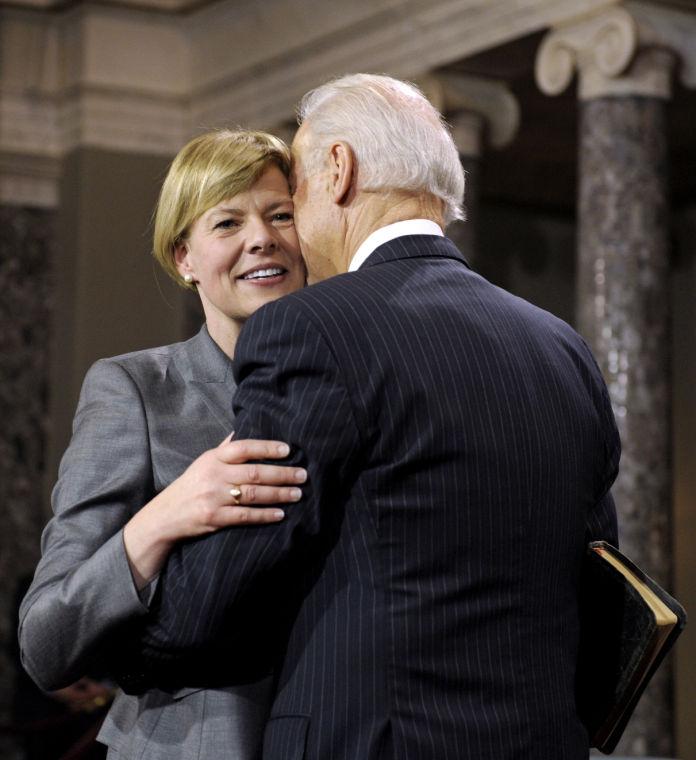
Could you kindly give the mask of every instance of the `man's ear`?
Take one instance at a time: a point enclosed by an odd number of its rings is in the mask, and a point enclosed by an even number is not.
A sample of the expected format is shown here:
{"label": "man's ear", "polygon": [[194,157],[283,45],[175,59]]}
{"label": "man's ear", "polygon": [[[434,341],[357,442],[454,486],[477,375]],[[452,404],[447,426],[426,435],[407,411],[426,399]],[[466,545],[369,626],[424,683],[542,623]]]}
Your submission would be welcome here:
{"label": "man's ear", "polygon": [[346,203],[354,189],[356,162],[352,148],[346,142],[340,141],[331,145],[330,152],[330,176],[332,199],[338,206]]}

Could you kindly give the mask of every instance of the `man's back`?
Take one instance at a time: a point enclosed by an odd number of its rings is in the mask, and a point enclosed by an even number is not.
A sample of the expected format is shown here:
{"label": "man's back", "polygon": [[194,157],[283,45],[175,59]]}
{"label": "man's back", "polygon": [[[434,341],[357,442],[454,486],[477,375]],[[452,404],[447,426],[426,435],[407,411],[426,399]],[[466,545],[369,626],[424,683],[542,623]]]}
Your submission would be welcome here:
{"label": "man's back", "polygon": [[[471,271],[449,240],[425,235],[398,238],[378,248],[359,271],[333,278],[262,308],[246,325],[236,349],[236,435],[288,441],[293,449],[289,461],[309,468],[302,501],[290,508],[282,524],[222,532],[177,548],[160,580],[161,601],[145,637],[145,656],[173,672],[182,652],[205,651],[209,663],[240,662],[249,674],[274,655],[279,662],[277,694],[264,740],[264,759],[407,760],[574,760],[588,756],[588,742],[574,704],[575,665],[579,630],[576,584],[586,541],[599,537],[615,541],[615,515],[608,489],[616,474],[619,441],[602,378],[585,345],[565,323],[493,286]],[[279,629],[275,643],[269,643],[268,631]]]}
{"label": "man's back", "polygon": [[[615,540],[612,505],[600,503],[616,473],[618,442],[601,376],[583,343],[562,321],[496,288],[469,270],[447,240],[412,236],[381,246],[359,272],[340,276],[291,297],[283,314],[303,314],[321,335],[348,396],[350,412],[309,404],[308,432],[295,438],[311,466],[318,457],[331,468],[331,443],[354,427],[358,450],[332,483],[323,484],[324,522],[315,537],[320,550],[303,552],[293,570],[304,580],[299,611],[292,630],[266,739],[264,758],[286,757],[288,743],[305,746],[306,758],[491,758],[586,758],[588,740],[575,711],[574,686],[578,628],[576,585],[582,555],[589,535]],[[312,427],[337,431],[327,437],[318,436],[323,453],[309,439]],[[241,343],[241,388],[244,384],[246,350],[256,338]],[[242,424],[242,434],[270,433]],[[306,331],[296,337],[307,346]]]}

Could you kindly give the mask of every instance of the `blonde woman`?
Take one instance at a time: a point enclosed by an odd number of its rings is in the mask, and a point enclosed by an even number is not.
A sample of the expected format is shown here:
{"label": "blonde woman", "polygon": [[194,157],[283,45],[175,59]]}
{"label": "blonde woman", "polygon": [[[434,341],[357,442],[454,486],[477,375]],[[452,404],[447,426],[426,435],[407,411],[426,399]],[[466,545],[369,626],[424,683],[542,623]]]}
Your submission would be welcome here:
{"label": "blonde woman", "polygon": [[[155,220],[154,255],[167,273],[184,286],[197,290],[207,321],[190,341],[97,361],[86,375],[75,418],[72,439],[63,459],[53,497],[54,515],[42,537],[42,557],[20,611],[20,643],[24,667],[43,689],[59,689],[84,675],[107,641],[123,625],[144,615],[157,586],[157,575],[175,542],[244,523],[269,523],[284,518],[279,505],[299,500],[306,473],[301,468],[246,464],[253,459],[282,459],[288,451],[283,442],[229,440],[234,426],[231,402],[235,388],[232,365],[236,340],[246,319],[260,306],[304,286],[305,272],[293,223],[293,205],[288,189],[290,158],[287,147],[275,137],[260,132],[220,131],[201,135],[183,148],[174,161],[162,187]],[[139,697],[118,693],[98,739],[109,746],[109,758],[244,760],[256,756],[270,696],[269,678],[240,687],[215,689],[152,690]]]}

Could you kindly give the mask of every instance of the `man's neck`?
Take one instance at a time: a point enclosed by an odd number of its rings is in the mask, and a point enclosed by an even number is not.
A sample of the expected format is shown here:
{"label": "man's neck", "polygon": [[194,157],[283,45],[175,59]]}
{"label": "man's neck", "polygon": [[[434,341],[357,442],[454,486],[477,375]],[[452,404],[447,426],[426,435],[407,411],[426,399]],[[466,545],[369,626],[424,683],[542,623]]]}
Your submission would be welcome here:
{"label": "man's neck", "polygon": [[443,223],[441,203],[438,199],[394,191],[390,193],[362,192],[348,213],[347,233],[340,256],[340,260],[336,262],[341,272],[346,272],[354,255],[362,243],[375,231],[390,224],[411,219],[428,219],[443,227]]}

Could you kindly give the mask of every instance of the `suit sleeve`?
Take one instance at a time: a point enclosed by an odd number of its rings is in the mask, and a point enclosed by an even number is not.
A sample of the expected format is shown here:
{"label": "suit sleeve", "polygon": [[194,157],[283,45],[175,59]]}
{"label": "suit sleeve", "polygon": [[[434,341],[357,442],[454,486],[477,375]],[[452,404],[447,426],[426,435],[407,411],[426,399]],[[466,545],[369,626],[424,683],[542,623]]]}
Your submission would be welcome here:
{"label": "suit sleeve", "polygon": [[277,439],[292,446],[288,463],[307,467],[309,476],[300,502],[287,506],[285,519],[280,523],[258,527],[231,528],[181,545],[173,551],[160,577],[160,587],[140,642],[139,655],[151,666],[181,661],[194,652],[233,646],[240,625],[253,625],[259,613],[248,613],[250,600],[276,611],[283,595],[315,560],[321,563],[321,555],[340,526],[342,509],[358,469],[360,440],[345,380],[321,330],[293,299],[283,299],[263,307],[247,322],[236,348],[235,360],[238,388],[235,396],[236,438]]}
{"label": "suit sleeve", "polygon": [[105,636],[123,621],[145,614],[147,608],[141,601],[131,575],[123,543],[122,528],[132,515],[151,496],[152,480],[146,419],[138,390],[127,372],[114,361],[103,360],[92,366],[85,379],[73,425],[72,439],[62,461],[52,500],[54,515],[42,534],[42,556],[29,589],[20,608],[19,641],[23,666],[42,689],[51,690],[66,686],[85,674]]}
{"label": "suit sleeve", "polygon": [[621,451],[620,439],[608,390],[600,369],[590,351],[589,347],[585,346],[590,359],[596,387],[595,395],[597,400],[598,416],[603,435],[603,445],[600,451],[601,460],[599,465],[601,476],[594,506],[587,515],[586,530],[586,542],[604,540],[617,547],[619,543],[617,517],[614,499],[610,490],[618,474]]}

